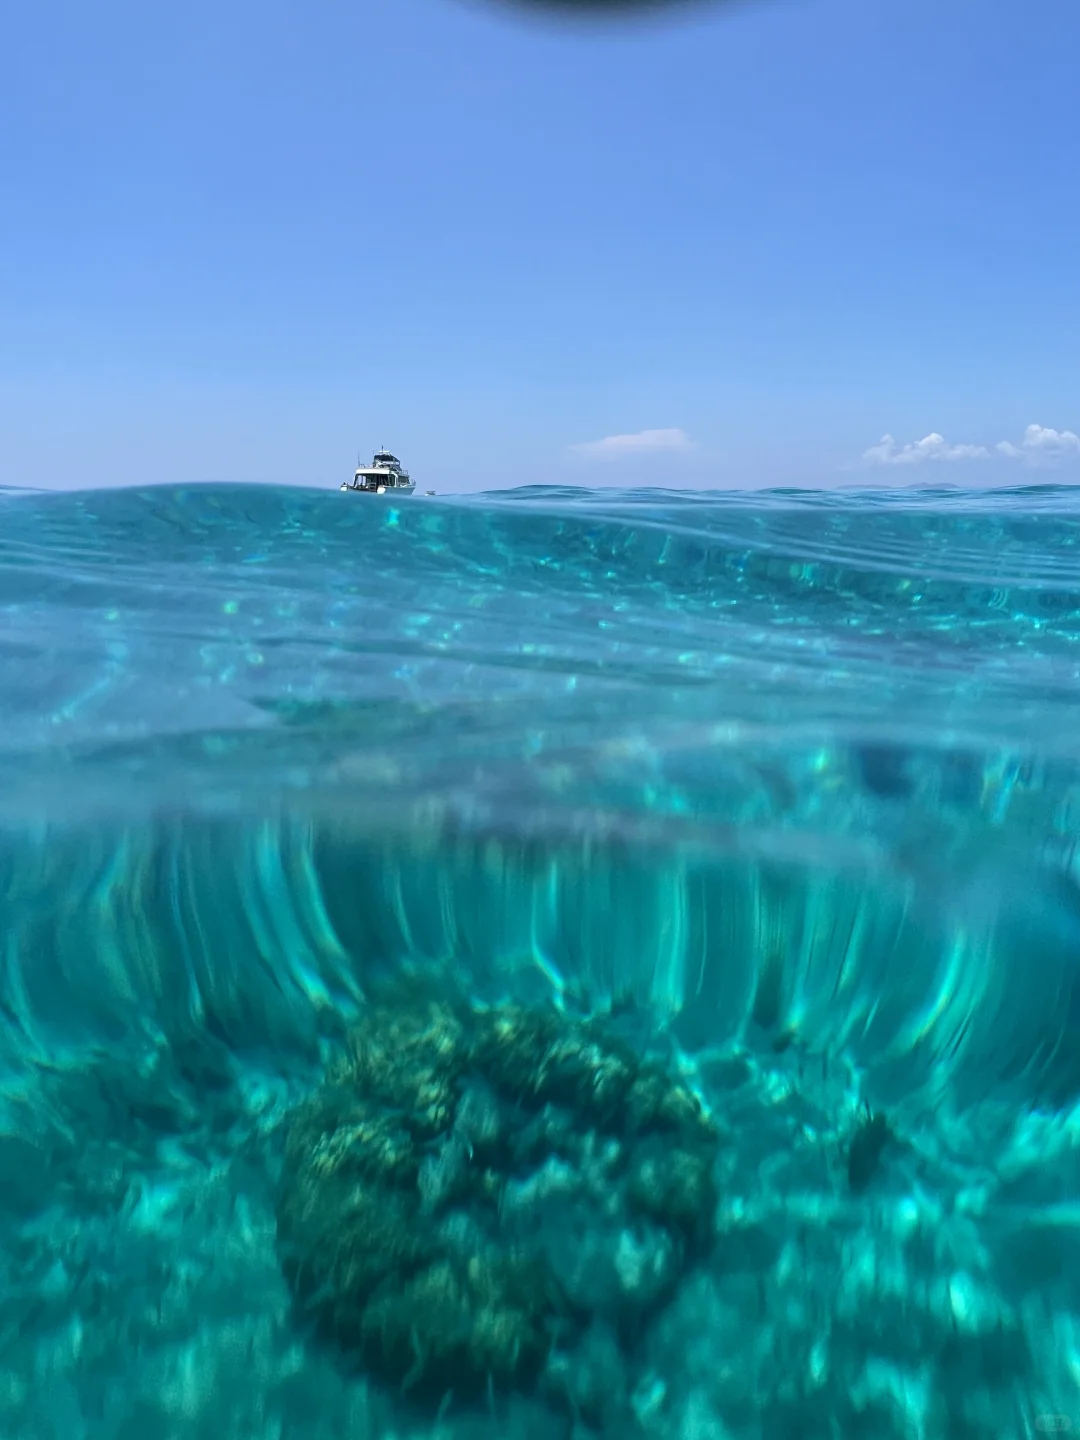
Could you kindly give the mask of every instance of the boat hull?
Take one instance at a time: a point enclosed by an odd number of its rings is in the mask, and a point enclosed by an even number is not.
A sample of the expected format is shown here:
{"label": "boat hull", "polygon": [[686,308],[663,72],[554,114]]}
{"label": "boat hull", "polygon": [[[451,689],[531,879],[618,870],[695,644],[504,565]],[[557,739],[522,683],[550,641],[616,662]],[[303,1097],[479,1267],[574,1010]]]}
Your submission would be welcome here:
{"label": "boat hull", "polygon": [[415,490],[415,484],[404,486],[380,487],[373,489],[354,487],[346,483],[341,483],[340,492],[372,497],[395,497],[413,494]]}

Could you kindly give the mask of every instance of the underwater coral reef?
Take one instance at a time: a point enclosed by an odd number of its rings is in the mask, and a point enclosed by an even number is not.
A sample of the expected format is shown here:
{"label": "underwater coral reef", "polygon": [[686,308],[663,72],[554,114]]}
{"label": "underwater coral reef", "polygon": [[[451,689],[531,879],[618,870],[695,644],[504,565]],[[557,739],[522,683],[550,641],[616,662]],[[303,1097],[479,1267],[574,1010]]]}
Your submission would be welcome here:
{"label": "underwater coral reef", "polygon": [[[369,1007],[347,1037],[346,1055],[289,1118],[277,1214],[282,1265],[301,1307],[344,1356],[436,1407],[467,1398],[532,1388],[577,1414],[599,1403],[576,1386],[568,1355],[591,1333],[632,1349],[646,1318],[655,1314],[713,1237],[718,1130],[692,1089],[657,1063],[646,1063],[604,1025],[546,1008],[507,1004],[484,1007],[403,987]],[[607,1410],[629,1398],[604,1394]]]}

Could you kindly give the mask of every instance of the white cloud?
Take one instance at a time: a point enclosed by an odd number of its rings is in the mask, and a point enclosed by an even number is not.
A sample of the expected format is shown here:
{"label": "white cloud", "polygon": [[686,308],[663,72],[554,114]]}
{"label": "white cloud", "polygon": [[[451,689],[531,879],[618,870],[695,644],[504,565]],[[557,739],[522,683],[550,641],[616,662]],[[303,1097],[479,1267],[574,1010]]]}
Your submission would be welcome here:
{"label": "white cloud", "polygon": [[891,435],[885,435],[880,443],[864,451],[862,458],[867,463],[893,466],[916,465],[931,461],[953,461],[989,458],[993,454],[1030,465],[1052,465],[1063,458],[1080,457],[1080,436],[1069,430],[1061,431],[1035,424],[1027,426],[1020,446],[1004,439],[997,443],[992,451],[985,446],[972,444],[950,444],[939,434],[934,432],[917,441],[899,447]]}
{"label": "white cloud", "polygon": [[1026,427],[1022,443],[1018,446],[1008,441],[1000,441],[996,447],[1000,454],[1008,458],[1021,460],[1032,465],[1053,463],[1062,458],[1072,455],[1080,455],[1080,436],[1069,430],[1060,431],[1034,423]]}
{"label": "white cloud", "polygon": [[601,458],[610,458],[659,451],[686,451],[692,447],[689,437],[683,430],[675,428],[645,430],[631,434],[612,435],[598,440],[578,444],[572,447],[578,453]]}
{"label": "white cloud", "polygon": [[920,440],[898,447],[893,437],[887,433],[878,444],[865,451],[862,458],[871,463],[885,465],[913,465],[933,461],[954,461],[987,457],[991,453],[983,446],[964,444],[949,444],[939,433],[933,432]]}
{"label": "white cloud", "polygon": [[1031,423],[1026,428],[1024,438],[1021,447],[1010,446],[1008,442],[1002,442],[998,448],[1016,458],[1020,456],[1054,458],[1070,455],[1080,454],[1080,436],[1069,430],[1061,431]]}

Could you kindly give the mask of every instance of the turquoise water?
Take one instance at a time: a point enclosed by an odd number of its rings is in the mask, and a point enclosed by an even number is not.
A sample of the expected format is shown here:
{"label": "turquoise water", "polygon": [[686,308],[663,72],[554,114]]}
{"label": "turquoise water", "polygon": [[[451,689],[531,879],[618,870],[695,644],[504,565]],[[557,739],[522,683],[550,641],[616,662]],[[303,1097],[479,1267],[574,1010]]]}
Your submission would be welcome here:
{"label": "turquoise water", "polygon": [[[1046,485],[1010,491],[694,494],[520,490],[488,497],[385,500],[248,486],[0,496],[0,1435],[18,1437],[640,1436],[644,1439],[1033,1436],[1080,1420],[1080,490]],[[573,1298],[576,1328],[540,1378],[432,1407],[311,1326],[291,1287],[279,1237],[284,1134],[381,995],[409,981],[477,1009],[512,1001],[571,1026],[596,1015],[701,1104],[717,1137],[708,1242],[683,1253],[657,1298],[644,1301],[611,1255],[653,1232],[598,1202],[593,1120],[570,1100],[558,1184],[594,1198],[553,1221],[555,1141],[539,1183],[516,1150],[511,1189],[537,1233],[572,1232],[580,1249],[559,1262],[622,1276],[605,1300]],[[869,1113],[888,1142],[866,1151]]]}

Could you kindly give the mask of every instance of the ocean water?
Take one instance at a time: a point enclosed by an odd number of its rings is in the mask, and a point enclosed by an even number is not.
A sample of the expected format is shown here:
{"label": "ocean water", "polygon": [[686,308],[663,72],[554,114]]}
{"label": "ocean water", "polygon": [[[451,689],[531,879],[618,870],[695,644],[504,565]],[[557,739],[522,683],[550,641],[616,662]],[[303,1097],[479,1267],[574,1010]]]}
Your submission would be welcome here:
{"label": "ocean water", "polygon": [[1080,494],[1055,485],[1000,491],[697,494],[526,489],[479,497],[380,499],[284,489],[205,487],[0,496],[0,1435],[16,1440],[339,1439],[782,1440],[1039,1435],[1080,1426]]}

